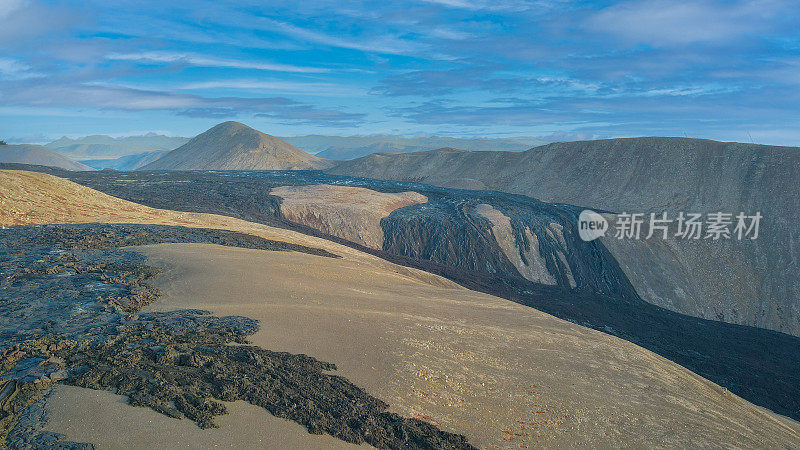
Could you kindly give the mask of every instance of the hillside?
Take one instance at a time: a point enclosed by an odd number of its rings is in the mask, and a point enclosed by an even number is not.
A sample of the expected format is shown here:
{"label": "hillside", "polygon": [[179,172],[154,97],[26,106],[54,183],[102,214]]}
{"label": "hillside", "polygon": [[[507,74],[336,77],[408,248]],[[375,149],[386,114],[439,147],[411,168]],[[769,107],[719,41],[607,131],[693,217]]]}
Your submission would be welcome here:
{"label": "hillside", "polygon": [[72,160],[57,153],[53,152],[42,146],[25,144],[19,145],[4,145],[0,146],[0,163],[17,163],[48,166],[77,171],[95,170],[93,168],[78,162]]}
{"label": "hillside", "polygon": [[[796,368],[800,366],[800,338],[768,330],[683,315],[641,300],[629,280],[670,281],[675,288],[690,288],[693,272],[680,271],[681,259],[664,258],[659,245],[644,246],[642,241],[584,241],[577,235],[579,207],[541,203],[524,196],[486,191],[454,190],[411,183],[332,176],[319,171],[259,172],[184,171],[168,173],[151,171],[126,173],[112,171],[74,172],[27,166],[52,173],[118,198],[157,208],[219,214],[321,236],[399,264],[446,277],[466,287],[516,302],[569,321],[625,339],[675,362],[757,404],[794,418],[800,418],[800,381]],[[718,279],[706,270],[722,271],[707,262],[705,266],[685,265],[711,284]],[[607,250],[616,242],[631,244],[615,254]],[[742,294],[720,282],[716,288]],[[710,256],[720,242],[702,241],[711,247]]]}
{"label": "hillside", "polygon": [[155,161],[140,168],[140,170],[297,170],[320,169],[330,167],[332,162],[311,155],[277,138],[260,132],[238,122],[224,122],[197,136],[182,146],[172,151]]}
{"label": "hillside", "polygon": [[545,201],[566,203],[618,212],[668,212],[673,219],[678,213],[744,212],[749,215],[760,212],[763,216],[759,240],[742,242],[726,240],[717,242],[680,240],[630,242],[604,238],[641,297],[650,302],[685,314],[772,329],[798,335],[800,331],[800,288],[794,280],[800,253],[800,242],[795,238],[800,232],[800,149],[789,147],[778,147],[682,138],[632,138],[547,144],[522,153],[500,152],[465,152],[452,149],[408,154],[379,154],[340,164],[329,172],[336,174],[384,179],[407,180],[458,188],[496,190],[527,195]]}
{"label": "hillside", "polygon": [[[335,243],[285,230],[225,217],[153,209],[115,198],[50,175],[16,171],[0,175],[0,193],[8,193],[4,203],[13,209],[38,212],[17,223],[109,222],[178,224],[240,231],[292,243],[310,245],[344,256],[340,260],[296,252],[272,252],[204,244],[158,244],[130,249],[147,257],[146,263],[165,270],[155,281],[163,296],[146,308],[145,314],[200,308],[219,316],[245,316],[259,321],[262,330],[252,336],[250,344],[275,351],[301,353],[336,364],[336,373],[388,403],[391,410],[465,435],[469,442],[481,447],[536,444],[564,448],[628,445],[782,447],[800,442],[798,424],[759,408],[700,376],[631,343],[490,295],[467,290],[439,277],[397,265]],[[258,439],[275,435],[288,446],[331,446],[287,420],[276,420],[261,409],[243,402],[227,403],[230,415],[219,418],[220,428],[201,430],[189,420],[169,418],[149,408],[131,407],[119,395],[82,387],[58,385],[46,404],[48,430],[65,434],[68,439],[107,445],[143,439],[157,447],[237,441],[258,444]]]}
{"label": "hillside", "polygon": [[107,135],[93,135],[75,139],[64,137],[44,145],[49,149],[75,160],[81,161],[90,160],[111,160],[138,154],[156,152],[168,152],[188,142],[189,138],[167,136],[150,133],[142,136],[131,136],[115,138]]}

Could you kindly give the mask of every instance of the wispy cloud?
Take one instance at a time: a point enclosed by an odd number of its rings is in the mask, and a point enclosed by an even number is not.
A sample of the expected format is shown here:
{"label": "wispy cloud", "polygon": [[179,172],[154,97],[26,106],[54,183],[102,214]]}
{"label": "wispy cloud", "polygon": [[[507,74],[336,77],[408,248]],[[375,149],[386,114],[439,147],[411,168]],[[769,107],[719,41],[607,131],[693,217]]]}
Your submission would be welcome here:
{"label": "wispy cloud", "polygon": [[364,114],[325,109],[305,104],[283,97],[206,97],[190,94],[182,94],[160,91],[137,89],[129,87],[100,83],[68,85],[39,83],[17,82],[0,91],[0,97],[5,105],[18,106],[88,108],[133,111],[167,110],[183,116],[216,118],[233,117],[248,113],[264,117],[273,117],[288,121],[301,122],[316,119],[329,124],[337,122],[355,123],[363,119]]}
{"label": "wispy cloud", "polygon": [[428,34],[432,37],[450,40],[466,40],[474,37],[474,34],[469,32],[459,30],[451,28],[438,27],[431,30]]}
{"label": "wispy cloud", "polygon": [[559,2],[553,1],[496,0],[421,0],[426,3],[440,5],[445,7],[472,10],[505,11],[524,11],[533,8],[543,8]]}
{"label": "wispy cloud", "polygon": [[110,53],[105,57],[110,60],[118,60],[157,63],[174,64],[184,64],[202,67],[215,67],[226,68],[259,70],[280,72],[299,73],[319,73],[330,72],[328,68],[310,67],[242,60],[223,59],[185,53],[163,52],[140,52],[138,53]]}
{"label": "wispy cloud", "polygon": [[300,27],[287,22],[278,21],[267,18],[259,19],[275,30],[290,36],[301,41],[310,42],[329,47],[335,47],[376,53],[404,55],[414,53],[424,46],[424,44],[389,34],[374,36],[345,38],[332,34]]}
{"label": "wispy cloud", "polygon": [[774,133],[776,139],[800,139],[797,108],[799,101],[800,10],[792,0],[605,0],[597,3],[572,0],[421,0],[407,2],[310,0],[303,2],[200,0],[191,3],[140,1],[0,0],[0,135],[70,134],[81,116],[83,125],[122,122],[135,116],[137,127],[194,131],[212,119],[238,116],[261,120],[266,126],[288,124],[281,132],[299,134],[349,126],[372,132],[437,132],[474,134],[559,134],[563,136],[601,136],[674,133],[734,139],[742,129]]}
{"label": "wispy cloud", "polygon": [[776,1],[735,0],[731,1],[705,0],[697,0],[678,2],[663,0],[634,0],[611,5],[590,16],[586,22],[586,27],[590,30],[606,33],[633,44],[645,44],[655,46],[688,45],[694,43],[726,43],[740,40],[759,32],[766,31],[773,25],[776,17],[788,8],[794,8],[791,3]]}
{"label": "wispy cloud", "polygon": [[448,94],[453,92],[473,89],[490,90],[497,93],[510,91],[522,87],[527,81],[523,78],[501,78],[495,75],[496,71],[488,67],[459,67],[451,69],[411,71],[385,77],[380,84],[371,90],[372,94],[395,96],[423,96]]}
{"label": "wispy cloud", "polygon": [[233,80],[214,80],[190,83],[179,86],[179,89],[186,90],[198,90],[221,89],[241,90],[250,91],[270,91],[281,92],[285,94],[316,95],[337,97],[346,96],[362,96],[367,94],[366,90],[349,86],[330,83],[308,82],[298,82],[279,80],[251,79],[235,79]]}
{"label": "wispy cloud", "polygon": [[0,46],[14,47],[23,46],[31,39],[35,39],[46,34],[54,35],[74,24],[81,22],[82,18],[77,14],[58,3],[54,4],[45,4],[32,0],[1,0],[0,5]]}
{"label": "wispy cloud", "polygon": [[31,78],[39,78],[44,76],[43,74],[32,71],[30,66],[24,63],[14,59],[4,58],[0,58],[0,79],[11,80],[17,80]]}
{"label": "wispy cloud", "polygon": [[4,20],[8,18],[11,14],[13,12],[20,9],[24,4],[23,0],[5,0],[0,3],[0,20]]}

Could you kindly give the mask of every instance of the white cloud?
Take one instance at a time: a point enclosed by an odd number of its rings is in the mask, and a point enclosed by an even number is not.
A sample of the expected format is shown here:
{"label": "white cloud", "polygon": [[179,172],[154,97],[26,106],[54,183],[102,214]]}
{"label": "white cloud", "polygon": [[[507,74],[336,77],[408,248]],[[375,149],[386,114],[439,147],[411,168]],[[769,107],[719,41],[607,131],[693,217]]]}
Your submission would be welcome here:
{"label": "white cloud", "polygon": [[301,94],[329,96],[345,96],[366,95],[368,91],[348,86],[344,86],[331,83],[321,83],[311,82],[307,83],[276,80],[264,80],[241,79],[237,80],[215,80],[191,83],[180,86],[179,89],[190,90],[219,89],[251,90],[258,91],[273,91],[285,94]]}
{"label": "white cloud", "polygon": [[80,19],[72,15],[70,11],[60,4],[42,3],[29,0],[0,0],[0,45],[11,47],[23,46],[28,39],[38,37],[45,34],[53,34],[77,23]]}
{"label": "white cloud", "polygon": [[[687,96],[708,95],[724,93],[735,91],[733,88],[724,88],[717,86],[677,86],[667,88],[651,89],[644,92],[640,95],[653,97],[662,96],[674,96],[676,97]],[[636,93],[631,95],[637,95]]]}
{"label": "white cloud", "polygon": [[5,58],[0,58],[0,79],[11,80],[20,80],[30,78],[36,78],[41,77],[44,75],[30,71],[31,67],[26,64],[17,60]]}
{"label": "white cloud", "polygon": [[0,58],[0,73],[10,74],[15,73],[23,72],[29,70],[29,66],[16,60],[4,58]]}
{"label": "white cloud", "polygon": [[760,31],[768,30],[772,24],[771,20],[786,6],[780,1],[734,1],[700,0],[681,2],[662,0],[636,0],[621,3],[604,8],[589,18],[585,24],[587,29],[613,35],[625,41],[635,44],[645,44],[658,47],[689,44],[701,42],[731,42]]}
{"label": "white cloud", "polygon": [[454,40],[466,40],[471,38],[474,36],[470,33],[461,31],[449,28],[444,28],[440,27],[434,29],[430,31],[430,36],[443,39]]}
{"label": "white cloud", "polygon": [[183,63],[203,67],[219,67],[224,68],[247,69],[295,73],[319,73],[328,72],[331,70],[324,68],[308,67],[271,63],[265,63],[254,61],[247,61],[226,59],[222,59],[184,53],[170,52],[141,52],[137,53],[111,53],[106,56],[107,59],[161,63]]}
{"label": "white cloud", "polygon": [[376,37],[363,37],[351,40],[303,28],[284,22],[263,18],[261,20],[269,24],[271,28],[302,41],[317,43],[332,47],[345,48],[367,52],[391,54],[396,54],[401,55],[414,53],[420,49],[420,45],[418,43],[402,39],[395,36],[387,35]]}
{"label": "white cloud", "polygon": [[422,2],[435,4],[451,8],[474,10],[503,11],[523,11],[535,8],[545,8],[563,3],[559,1],[548,0],[532,1],[510,0],[421,0]]}
{"label": "white cloud", "polygon": [[444,6],[455,8],[466,8],[471,9],[474,7],[472,2],[459,0],[422,0],[427,3],[432,3]]}
{"label": "white cloud", "polygon": [[15,11],[19,9],[23,6],[23,0],[0,0],[0,20],[6,19],[8,17]]}
{"label": "white cloud", "polygon": [[295,122],[340,124],[358,122],[366,115],[329,109],[322,109],[283,97],[206,97],[185,93],[139,89],[118,85],[95,82],[90,84],[53,84],[19,81],[14,83],[0,84],[0,95],[3,105],[43,108],[89,108],[128,111],[170,110],[179,115],[190,117],[203,117],[207,118],[234,117],[241,114],[252,114],[258,117],[268,117]]}

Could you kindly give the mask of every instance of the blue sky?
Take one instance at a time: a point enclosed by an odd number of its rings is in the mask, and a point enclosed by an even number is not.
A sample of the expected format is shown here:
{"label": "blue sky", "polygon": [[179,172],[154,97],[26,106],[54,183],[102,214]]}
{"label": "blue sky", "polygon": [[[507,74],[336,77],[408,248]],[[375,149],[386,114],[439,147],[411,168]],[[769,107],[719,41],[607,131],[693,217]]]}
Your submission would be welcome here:
{"label": "blue sky", "polygon": [[800,8],[791,1],[607,1],[603,2],[478,0],[246,2],[196,0],[192,2],[89,0],[79,2],[0,0],[0,139],[39,142],[65,135],[162,133],[191,136],[225,120],[239,120],[273,135],[328,134],[431,134],[474,137],[535,136],[558,140],[652,135],[681,136],[800,146]]}

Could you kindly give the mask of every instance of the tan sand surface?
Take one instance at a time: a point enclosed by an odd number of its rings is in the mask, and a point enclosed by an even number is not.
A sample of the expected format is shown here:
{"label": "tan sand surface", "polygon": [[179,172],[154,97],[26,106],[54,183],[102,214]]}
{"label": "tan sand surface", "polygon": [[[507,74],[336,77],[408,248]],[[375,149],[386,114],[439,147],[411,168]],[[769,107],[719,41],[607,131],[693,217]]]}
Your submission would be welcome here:
{"label": "tan sand surface", "polygon": [[148,408],[128,406],[126,398],[106,391],[99,391],[72,386],[58,385],[48,401],[49,413],[48,430],[66,434],[76,441],[94,443],[98,449],[128,449],[133,448],[166,449],[184,448],[190,449],[225,448],[249,449],[326,448],[341,449],[358,447],[327,435],[311,435],[298,423],[273,416],[263,409],[242,401],[225,403],[230,413],[217,419],[218,428],[201,430],[192,421],[170,418]]}
{"label": "tan sand surface", "polygon": [[[167,269],[157,281],[165,296],[149,307],[150,311],[191,307],[207,309],[218,315],[237,314],[259,319],[262,328],[251,341],[268,349],[307,354],[337,364],[339,373],[385,401],[398,413],[428,420],[447,430],[464,434],[480,447],[536,446],[559,447],[754,447],[783,448],[800,446],[800,425],[755,406],[670,361],[623,340],[570,323],[505,300],[459,288],[438,287],[382,270],[366,270],[358,261],[336,260],[295,253],[271,252],[196,244],[164,244],[136,248],[148,256],[150,263]],[[61,415],[80,414],[78,410],[60,409]],[[157,427],[151,427],[152,434],[169,433]]]}

